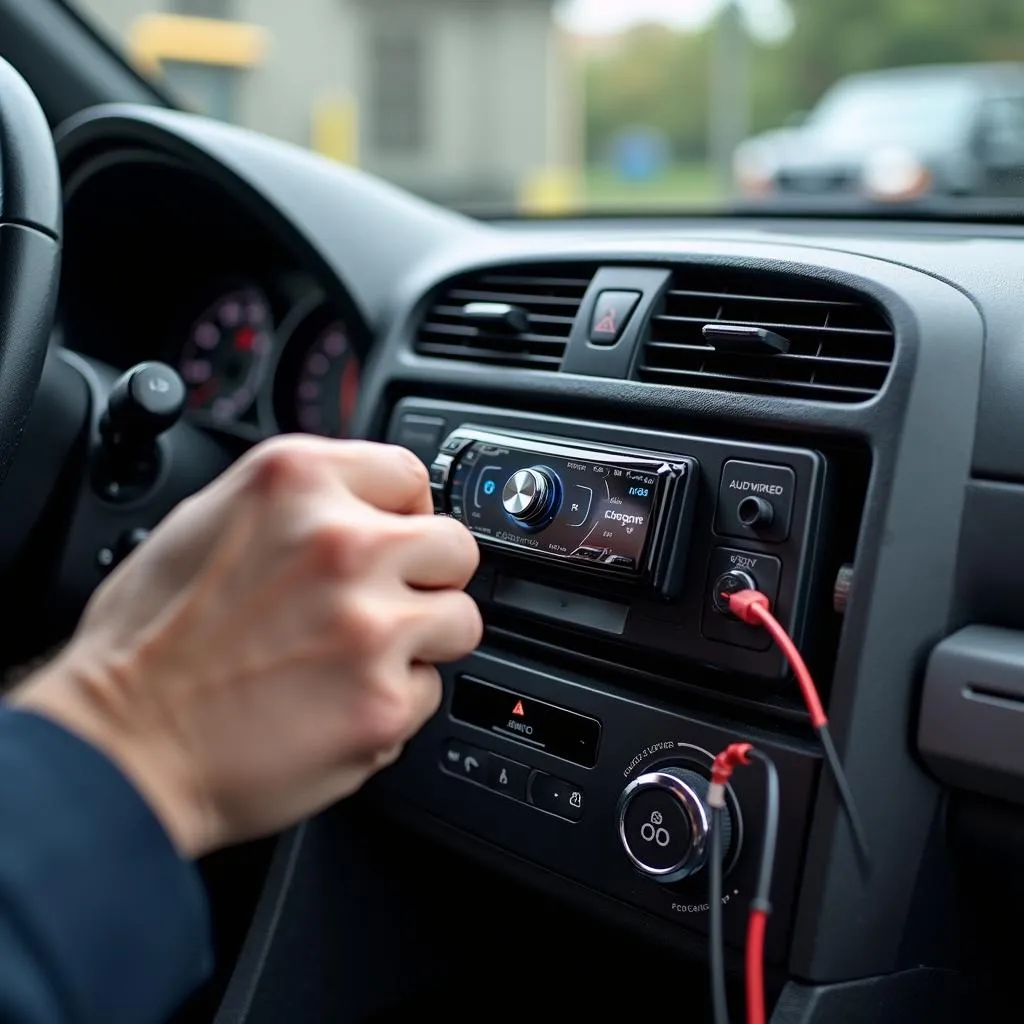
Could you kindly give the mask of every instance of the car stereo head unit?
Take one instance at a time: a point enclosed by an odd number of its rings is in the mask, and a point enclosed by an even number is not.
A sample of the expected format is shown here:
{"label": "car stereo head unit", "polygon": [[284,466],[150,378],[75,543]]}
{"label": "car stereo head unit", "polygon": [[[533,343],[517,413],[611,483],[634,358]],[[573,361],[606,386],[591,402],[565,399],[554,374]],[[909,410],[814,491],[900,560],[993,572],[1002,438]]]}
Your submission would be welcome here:
{"label": "car stereo head unit", "polygon": [[586,443],[538,436],[500,434],[465,425],[447,437],[430,469],[436,510],[459,519],[482,543],[600,573],[657,582],[665,575],[662,570],[688,529],[697,465],[691,458],[596,448]]}

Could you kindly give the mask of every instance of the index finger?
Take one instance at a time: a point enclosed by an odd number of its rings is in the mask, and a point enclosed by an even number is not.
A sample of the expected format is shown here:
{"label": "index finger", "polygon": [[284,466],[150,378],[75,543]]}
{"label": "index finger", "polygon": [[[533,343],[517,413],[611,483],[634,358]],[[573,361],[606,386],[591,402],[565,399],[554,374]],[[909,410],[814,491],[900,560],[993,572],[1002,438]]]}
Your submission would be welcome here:
{"label": "index finger", "polygon": [[429,515],[434,512],[428,470],[418,457],[407,449],[396,446],[362,441],[341,441],[333,443],[342,480],[355,497],[383,511],[400,514]]}
{"label": "index finger", "polygon": [[401,514],[431,514],[433,510],[428,471],[422,462],[408,450],[395,446],[363,441],[336,440],[305,435],[292,435],[272,439],[257,446],[210,488],[231,494],[251,485],[261,492],[282,495],[321,489],[334,483],[344,487],[358,499],[382,511]]}

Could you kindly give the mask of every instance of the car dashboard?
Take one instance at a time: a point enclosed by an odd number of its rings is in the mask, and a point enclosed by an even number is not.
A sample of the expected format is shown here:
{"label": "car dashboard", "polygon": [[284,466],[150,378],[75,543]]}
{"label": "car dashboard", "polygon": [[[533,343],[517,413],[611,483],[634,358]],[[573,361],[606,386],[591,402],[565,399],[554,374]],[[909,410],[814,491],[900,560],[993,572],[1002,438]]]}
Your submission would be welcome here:
{"label": "car dashboard", "polygon": [[[891,1019],[863,1015],[861,999],[909,999],[902,1007],[954,1006],[949,980],[971,972],[960,905],[989,906],[973,884],[983,860],[1008,900],[1018,898],[1018,756],[990,750],[976,715],[1001,713],[964,697],[966,682],[991,661],[970,628],[993,627],[1014,652],[1024,622],[1020,514],[1024,512],[1024,421],[1020,283],[1024,278],[1024,238],[1014,228],[762,218],[477,222],[421,201],[354,171],[238,129],[167,111],[115,106],[85,113],[58,137],[66,190],[65,259],[57,339],[69,358],[122,370],[145,359],[174,364],[190,389],[188,422],[202,433],[247,444],[286,430],[383,440],[410,448],[429,468],[437,512],[458,518],[479,538],[483,561],[469,589],[484,611],[486,638],[474,656],[444,668],[443,709],[358,800],[315,819],[281,840],[226,995],[245,1020],[275,1020],[285,984],[313,1020],[352,1008],[334,958],[359,926],[386,948],[367,970],[398,992],[397,970],[451,959],[436,935],[439,885],[459,949],[507,929],[537,929],[501,893],[545,894],[623,936],[656,946],[703,978],[708,922],[704,800],[713,756],[732,741],[751,742],[773,759],[780,777],[780,827],[766,951],[771,990],[790,1020]],[[798,689],[769,635],[728,615],[726,594],[752,586],[764,592],[815,673],[867,838],[871,863],[862,863]],[[765,821],[764,781],[753,769],[736,773],[728,789],[723,919],[731,966],[739,965]],[[83,594],[107,571],[88,556],[104,538],[83,534],[75,554]],[[354,903],[343,878],[356,864],[370,880]],[[1020,711],[1020,699],[997,687],[1004,724]],[[151,508],[125,510],[122,525],[150,527]]]}

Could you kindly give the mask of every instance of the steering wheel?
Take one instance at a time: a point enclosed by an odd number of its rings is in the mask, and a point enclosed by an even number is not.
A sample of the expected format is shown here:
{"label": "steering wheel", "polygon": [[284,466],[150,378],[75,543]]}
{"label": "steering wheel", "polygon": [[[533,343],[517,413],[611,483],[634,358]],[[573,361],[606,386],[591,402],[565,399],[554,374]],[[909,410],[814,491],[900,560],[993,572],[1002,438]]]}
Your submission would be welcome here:
{"label": "steering wheel", "polygon": [[7,475],[38,387],[49,343],[58,288],[62,199],[57,158],[47,119],[26,81],[6,62],[0,58],[0,483]]}

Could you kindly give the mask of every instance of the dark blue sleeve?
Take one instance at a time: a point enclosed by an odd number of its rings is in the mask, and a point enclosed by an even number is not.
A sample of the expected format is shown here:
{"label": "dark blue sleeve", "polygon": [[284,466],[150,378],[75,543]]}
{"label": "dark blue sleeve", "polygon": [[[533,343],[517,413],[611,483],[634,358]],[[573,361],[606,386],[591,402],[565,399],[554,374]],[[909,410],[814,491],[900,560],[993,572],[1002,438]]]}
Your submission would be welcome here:
{"label": "dark blue sleeve", "polygon": [[64,1024],[161,1024],[208,975],[212,960],[206,897],[196,868],[179,857],[157,819],[120,771],[96,749],[42,717],[0,707],[0,1020],[6,1024]]}

